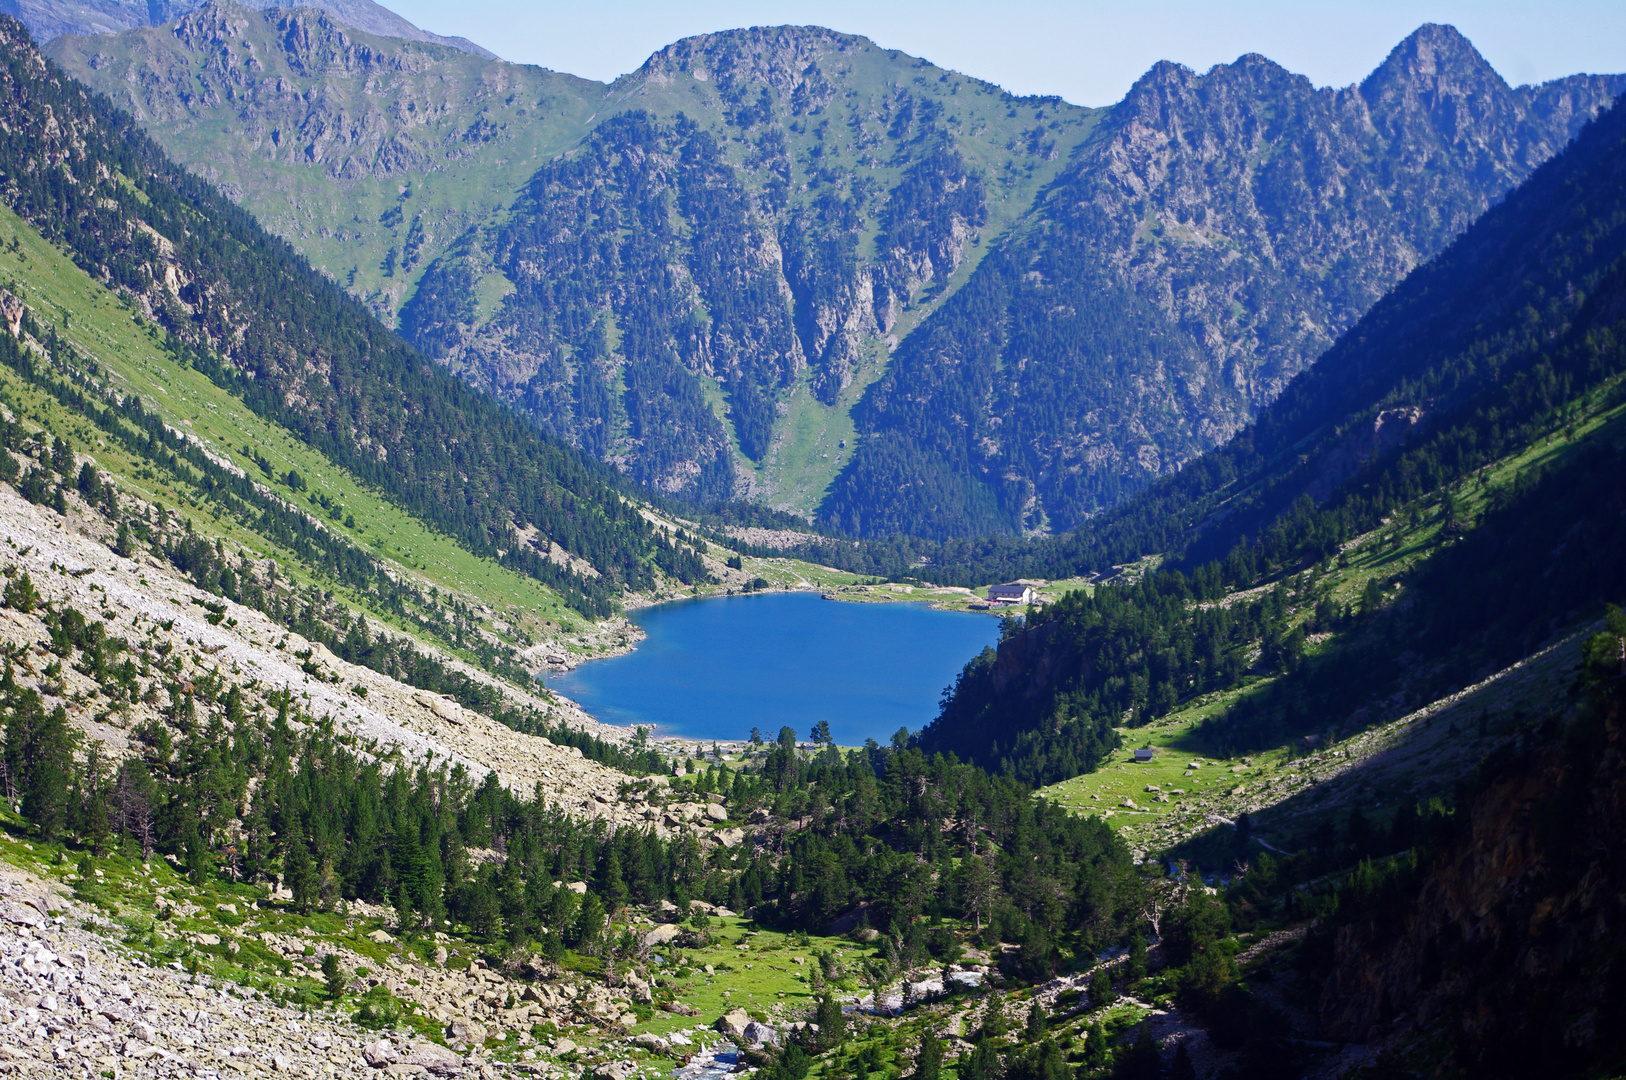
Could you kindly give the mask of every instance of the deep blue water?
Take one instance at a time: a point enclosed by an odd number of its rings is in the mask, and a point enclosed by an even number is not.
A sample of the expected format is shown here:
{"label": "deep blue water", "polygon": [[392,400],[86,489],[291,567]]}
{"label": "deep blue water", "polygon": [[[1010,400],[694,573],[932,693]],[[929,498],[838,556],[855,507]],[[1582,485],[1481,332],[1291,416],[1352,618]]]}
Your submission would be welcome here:
{"label": "deep blue water", "polygon": [[642,609],[630,616],[648,635],[631,654],[584,663],[573,671],[546,678],[546,685],[575,700],[600,721],[655,726],[657,734],[702,739],[744,739],[755,726],[770,740],[786,725],[805,739],[820,720],[827,720],[839,745],[861,745],[867,737],[885,744],[901,726],[915,731],[936,717],[939,698],[967,661],[998,639],[999,619],[985,614],[934,611],[921,604],[834,602],[810,593],[773,593],[680,602]]}

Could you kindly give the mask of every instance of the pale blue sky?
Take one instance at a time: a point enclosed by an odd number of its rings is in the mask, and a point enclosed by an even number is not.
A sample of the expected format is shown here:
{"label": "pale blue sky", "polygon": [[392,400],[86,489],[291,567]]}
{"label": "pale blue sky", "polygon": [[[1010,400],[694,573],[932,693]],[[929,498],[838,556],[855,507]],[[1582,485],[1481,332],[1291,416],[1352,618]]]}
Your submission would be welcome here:
{"label": "pale blue sky", "polygon": [[1177,0],[1121,0],[1117,3],[1013,0],[979,4],[964,0],[717,0],[669,4],[653,0],[574,0],[383,0],[387,6],[434,33],[465,35],[506,58],[606,81],[637,68],[653,50],[687,35],[748,25],[817,24],[857,34],[1024,94],[1057,94],[1079,105],[1107,105],[1119,99],[1138,75],[1159,59],[1171,59],[1201,70],[1248,52],[1260,52],[1321,85],[1349,85],[1369,72],[1400,39],[1423,22],[1449,22],[1462,30],[1510,83],[1541,81],[1573,72],[1626,72],[1626,1],[1548,0],[1539,3],[1372,0],[1362,3],[1317,0],[1208,3]]}

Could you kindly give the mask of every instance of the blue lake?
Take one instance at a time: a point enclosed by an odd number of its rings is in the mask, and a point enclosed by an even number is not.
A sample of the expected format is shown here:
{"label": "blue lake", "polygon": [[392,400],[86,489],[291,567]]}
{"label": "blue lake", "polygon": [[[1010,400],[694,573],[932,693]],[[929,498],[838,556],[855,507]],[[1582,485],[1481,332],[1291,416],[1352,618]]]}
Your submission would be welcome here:
{"label": "blue lake", "polygon": [[900,726],[916,730],[935,718],[941,692],[954,681],[964,664],[998,639],[1000,620],[985,614],[934,611],[922,604],[835,602],[811,593],[773,593],[670,603],[640,610],[630,616],[648,635],[630,654],[585,663],[572,671],[546,678],[546,685],[576,701],[599,720],[610,723],[655,726],[657,734],[700,739],[744,739],[755,726],[770,740],[785,725],[805,739],[819,721],[828,721],[838,744],[860,745],[869,737],[885,744]]}

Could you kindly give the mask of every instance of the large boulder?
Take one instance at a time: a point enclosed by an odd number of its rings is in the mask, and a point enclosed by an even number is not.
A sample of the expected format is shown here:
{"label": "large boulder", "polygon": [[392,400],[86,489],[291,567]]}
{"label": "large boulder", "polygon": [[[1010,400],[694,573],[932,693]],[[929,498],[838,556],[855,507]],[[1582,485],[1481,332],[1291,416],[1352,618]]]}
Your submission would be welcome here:
{"label": "large boulder", "polygon": [[654,948],[667,944],[679,937],[682,932],[682,927],[674,923],[667,923],[656,927],[644,935],[643,941],[647,947]]}
{"label": "large boulder", "polygon": [[448,1048],[431,1043],[423,1043],[414,1046],[400,1064],[411,1066],[418,1066],[438,1076],[456,1076],[462,1073],[464,1065],[464,1059]]}
{"label": "large boulder", "polygon": [[447,1038],[453,1042],[460,1042],[472,1047],[482,1045],[487,1037],[487,1031],[483,1025],[470,1019],[459,1017],[451,1022],[447,1030]]}
{"label": "large boulder", "polygon": [[742,1033],[747,1046],[758,1047],[765,1045],[778,1046],[781,1040],[780,1032],[774,1028],[755,1021],[746,1025]]}
{"label": "large boulder", "polygon": [[745,1043],[745,1029],[754,1022],[748,1013],[743,1009],[734,1009],[722,1015],[714,1024],[715,1029],[729,1039],[738,1043]]}
{"label": "large boulder", "polygon": [[648,1050],[653,1053],[666,1054],[670,1052],[671,1046],[668,1040],[652,1032],[644,1032],[635,1036],[630,1040],[632,1044]]}
{"label": "large boulder", "polygon": [[38,911],[29,905],[10,902],[0,904],[0,919],[13,924],[31,927],[40,927],[45,925],[47,919]]}
{"label": "large boulder", "polygon": [[362,1050],[362,1055],[367,1064],[376,1068],[381,1068],[399,1062],[399,1056],[388,1039],[380,1039],[375,1042],[365,1045]]}

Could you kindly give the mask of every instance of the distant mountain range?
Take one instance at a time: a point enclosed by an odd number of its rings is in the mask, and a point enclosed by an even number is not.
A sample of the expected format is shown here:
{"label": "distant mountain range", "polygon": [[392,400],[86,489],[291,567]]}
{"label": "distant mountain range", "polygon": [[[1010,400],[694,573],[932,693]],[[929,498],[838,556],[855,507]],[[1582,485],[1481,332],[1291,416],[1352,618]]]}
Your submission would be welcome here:
{"label": "distant mountain range", "polygon": [[[115,34],[138,27],[166,25],[203,5],[195,0],[0,0],[0,12],[21,21],[41,45],[63,35],[96,35]],[[446,45],[487,58],[495,58],[492,53],[465,38],[441,36],[425,31],[372,0],[322,0],[314,3],[299,5],[326,11],[347,26],[375,35]],[[262,9],[278,6],[264,0],[245,0],[245,7]]]}
{"label": "distant mountain range", "polygon": [[171,155],[218,184],[423,349],[569,441],[664,492],[701,500],[746,498],[814,515],[857,534],[969,535],[1067,530],[1236,432],[1390,287],[1555,152],[1626,85],[1621,76],[1582,76],[1511,89],[1451,27],[1423,26],[1358,87],[1323,90],[1256,55],[1202,74],[1160,63],[1112,109],[1081,109],[1052,98],[1024,98],[859,38],[812,27],[755,28],[682,40],[609,86],[360,29],[343,14],[206,4],[166,26],[55,40],[46,51],[66,70],[129,108]]}

